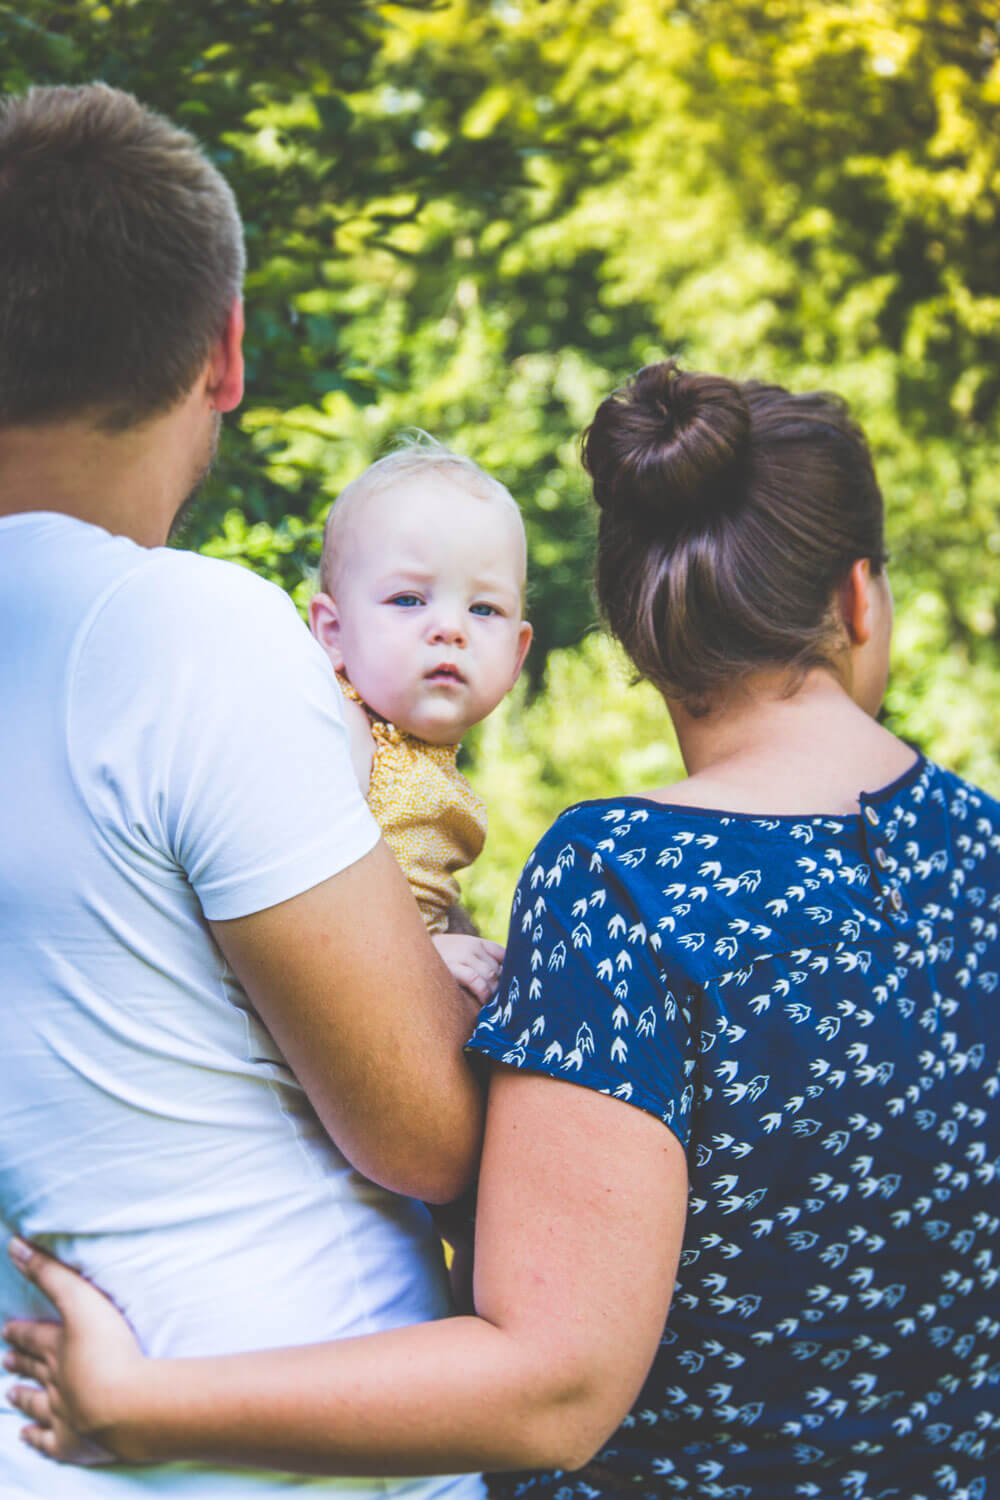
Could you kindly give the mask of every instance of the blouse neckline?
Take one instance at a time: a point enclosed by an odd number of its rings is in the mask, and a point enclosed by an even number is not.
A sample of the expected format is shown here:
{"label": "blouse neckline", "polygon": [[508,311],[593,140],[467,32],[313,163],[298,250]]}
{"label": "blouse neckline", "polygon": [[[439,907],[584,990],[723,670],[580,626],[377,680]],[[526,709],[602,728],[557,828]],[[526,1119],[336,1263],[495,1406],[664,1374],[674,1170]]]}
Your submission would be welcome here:
{"label": "blouse neckline", "polygon": [[706,818],[725,824],[732,822],[749,823],[759,826],[804,824],[850,826],[863,819],[865,806],[877,807],[909,790],[932,768],[923,752],[915,751],[916,758],[911,766],[889,783],[875,790],[859,792],[859,811],[850,813],[816,812],[785,813],[747,812],[688,804],[666,802],[636,794],[626,794],[586,800],[573,804],[567,811],[588,807],[637,806],[654,809],[667,815]]}

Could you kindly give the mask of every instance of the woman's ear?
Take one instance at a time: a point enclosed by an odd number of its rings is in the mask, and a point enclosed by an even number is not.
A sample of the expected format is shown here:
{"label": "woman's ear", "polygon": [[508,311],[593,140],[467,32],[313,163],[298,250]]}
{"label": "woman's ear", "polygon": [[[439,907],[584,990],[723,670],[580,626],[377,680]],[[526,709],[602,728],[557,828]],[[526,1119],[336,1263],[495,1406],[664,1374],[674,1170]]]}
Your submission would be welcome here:
{"label": "woman's ear", "polygon": [[851,646],[864,646],[871,637],[873,620],[871,592],[873,583],[870,560],[862,557],[854,563],[838,589],[838,603],[841,616]]}
{"label": "woman's ear", "polygon": [[321,592],[313,595],[309,605],[309,622],[310,630],[325,652],[336,671],[344,671],[344,661],[341,644],[341,626],[338,609],[335,601],[330,595]]}

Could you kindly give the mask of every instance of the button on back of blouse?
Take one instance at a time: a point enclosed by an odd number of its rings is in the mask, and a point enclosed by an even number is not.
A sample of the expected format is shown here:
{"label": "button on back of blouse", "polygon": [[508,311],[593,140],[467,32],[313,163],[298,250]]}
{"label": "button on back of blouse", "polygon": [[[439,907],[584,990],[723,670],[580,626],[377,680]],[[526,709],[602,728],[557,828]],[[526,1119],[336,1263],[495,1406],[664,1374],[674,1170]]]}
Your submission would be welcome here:
{"label": "button on back of blouse", "polygon": [[895,912],[901,912],[903,905],[903,900],[899,887],[894,885],[889,892],[889,902]]}
{"label": "button on back of blouse", "polygon": [[873,827],[879,826],[879,816],[874,807],[868,804],[864,805],[864,814],[869,824]]}

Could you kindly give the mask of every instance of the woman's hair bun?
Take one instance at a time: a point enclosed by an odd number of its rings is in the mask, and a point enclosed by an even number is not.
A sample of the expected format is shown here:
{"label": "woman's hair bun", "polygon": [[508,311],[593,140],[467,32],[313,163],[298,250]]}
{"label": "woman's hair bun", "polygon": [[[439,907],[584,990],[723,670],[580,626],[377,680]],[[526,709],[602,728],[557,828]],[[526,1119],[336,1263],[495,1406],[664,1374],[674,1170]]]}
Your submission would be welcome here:
{"label": "woman's hair bun", "polygon": [[601,404],[584,438],[583,461],[593,480],[595,501],[607,513],[616,512],[622,519],[668,529],[697,528],[740,503],[746,488],[751,420],[740,386],[720,376],[682,372],[673,359],[647,366]]}

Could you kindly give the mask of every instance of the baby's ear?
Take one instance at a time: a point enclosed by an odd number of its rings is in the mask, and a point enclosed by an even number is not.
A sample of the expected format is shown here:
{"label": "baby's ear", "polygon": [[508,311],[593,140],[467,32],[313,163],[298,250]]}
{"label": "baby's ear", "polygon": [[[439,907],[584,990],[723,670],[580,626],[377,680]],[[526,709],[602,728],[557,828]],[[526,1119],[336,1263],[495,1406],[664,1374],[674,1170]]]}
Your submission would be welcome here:
{"label": "baby's ear", "polygon": [[525,659],[533,637],[533,627],[526,621],[522,621],[519,629],[518,648],[515,666],[511,686],[515,683],[520,675]]}
{"label": "baby's ear", "polygon": [[313,595],[309,605],[309,624],[312,633],[323,649],[336,670],[343,671],[344,663],[341,647],[341,630],[339,613],[335,600],[329,595],[321,592]]}

